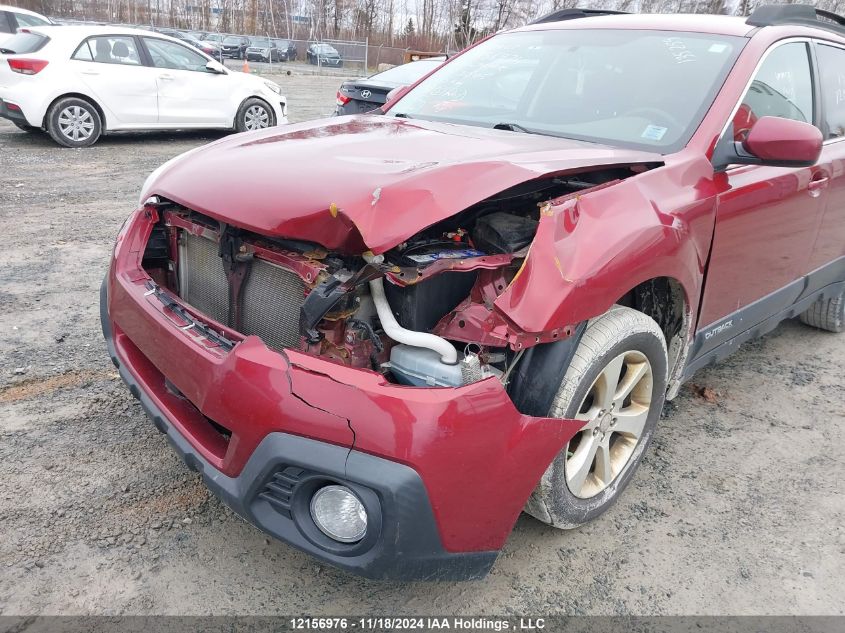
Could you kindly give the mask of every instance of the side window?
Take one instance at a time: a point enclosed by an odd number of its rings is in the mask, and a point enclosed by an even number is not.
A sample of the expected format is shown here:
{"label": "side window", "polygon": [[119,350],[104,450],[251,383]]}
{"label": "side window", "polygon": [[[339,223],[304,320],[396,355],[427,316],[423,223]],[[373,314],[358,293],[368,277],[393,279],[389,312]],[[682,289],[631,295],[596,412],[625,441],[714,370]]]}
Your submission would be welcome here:
{"label": "side window", "polygon": [[82,42],[73,55],[71,59],[82,61],[89,61],[112,64],[133,65],[141,65],[140,59],[134,38],[127,36],[101,36],[99,37],[92,37]]}
{"label": "side window", "polygon": [[14,16],[17,20],[19,28],[24,27],[31,27],[48,25],[50,22],[38,17],[15,12]]}
{"label": "side window", "polygon": [[772,116],[813,123],[813,83],[807,45],[801,41],[778,46],[768,55],[753,80],[734,119],[734,132],[736,140],[743,140],[756,120],[764,116]]}
{"label": "side window", "polygon": [[72,59],[80,61],[94,61],[94,56],[90,45],[92,40],[84,40],[77,49],[72,57]]}
{"label": "side window", "polygon": [[208,60],[203,56],[179,44],[167,41],[149,38],[143,38],[152,59],[154,66],[158,68],[203,72],[207,72],[206,65]]}
{"label": "side window", "polygon": [[824,118],[827,128],[828,138],[834,138],[845,137],[845,49],[835,47],[827,45],[818,45],[817,52],[820,73]]}
{"label": "side window", "polygon": [[0,10],[0,33],[11,33],[12,30],[7,12]]}

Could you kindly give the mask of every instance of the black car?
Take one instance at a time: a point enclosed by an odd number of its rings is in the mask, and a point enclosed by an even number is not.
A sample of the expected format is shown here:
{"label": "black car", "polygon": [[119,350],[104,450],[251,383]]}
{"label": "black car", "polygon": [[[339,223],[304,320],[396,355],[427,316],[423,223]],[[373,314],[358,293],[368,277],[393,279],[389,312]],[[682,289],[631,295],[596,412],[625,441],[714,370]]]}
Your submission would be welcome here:
{"label": "black car", "polygon": [[222,41],[228,36],[220,33],[207,33],[202,39],[202,41],[207,41],[214,42],[218,44],[222,44]]}
{"label": "black car", "polygon": [[343,67],[343,59],[339,52],[331,45],[324,43],[314,43],[309,46],[307,50],[307,59],[310,64],[323,66],[336,67]]}
{"label": "black car", "polygon": [[297,49],[295,44],[292,40],[280,39],[273,39],[272,41],[277,49],[282,52],[282,61],[296,61],[298,54]]}
{"label": "black car", "polygon": [[354,114],[371,111],[386,103],[388,93],[395,89],[412,84],[445,62],[446,57],[442,56],[411,62],[403,65],[397,66],[363,79],[344,82],[337,93],[337,102],[336,115]]}
{"label": "black car", "polygon": [[207,52],[207,47],[204,47],[201,41],[192,35],[184,32],[168,29],[157,29],[157,32],[162,34],[179,40],[195,48],[204,52]]}
{"label": "black car", "polygon": [[227,58],[244,59],[246,54],[246,50],[253,45],[249,37],[231,35],[226,37],[222,40],[221,47],[222,56]]}
{"label": "black car", "polygon": [[253,44],[246,51],[246,58],[250,61],[274,62],[289,61],[294,61],[296,58],[296,48],[293,42],[286,40],[259,38],[253,38]]}

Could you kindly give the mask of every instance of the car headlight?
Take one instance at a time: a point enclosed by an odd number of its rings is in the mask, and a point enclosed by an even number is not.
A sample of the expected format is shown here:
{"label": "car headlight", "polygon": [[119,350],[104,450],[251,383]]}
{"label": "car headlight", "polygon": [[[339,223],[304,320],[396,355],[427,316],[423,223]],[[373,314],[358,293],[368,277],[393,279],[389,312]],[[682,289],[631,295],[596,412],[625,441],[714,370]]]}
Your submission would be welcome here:
{"label": "car headlight", "polygon": [[353,543],[361,540],[367,532],[367,512],[360,500],[349,488],[339,485],[328,485],[315,491],[310,503],[311,516],[318,528],[325,534],[336,541],[344,543]]}
{"label": "car headlight", "polygon": [[281,94],[281,89],[279,85],[273,82],[269,81],[264,81],[265,86],[270,90],[279,95]]}

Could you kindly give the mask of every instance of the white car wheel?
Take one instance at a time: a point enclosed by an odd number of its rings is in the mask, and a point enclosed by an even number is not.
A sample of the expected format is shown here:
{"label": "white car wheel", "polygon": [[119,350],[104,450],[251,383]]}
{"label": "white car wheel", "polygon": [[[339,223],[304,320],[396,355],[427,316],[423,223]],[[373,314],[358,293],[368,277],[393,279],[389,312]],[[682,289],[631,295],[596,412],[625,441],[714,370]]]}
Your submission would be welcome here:
{"label": "white car wheel", "polygon": [[239,110],[236,120],[236,128],[238,132],[253,131],[264,129],[276,125],[275,116],[272,110],[268,104],[262,100],[257,98],[251,98],[244,103]]}
{"label": "white car wheel", "polygon": [[102,122],[98,111],[89,101],[73,97],[58,100],[50,109],[47,118],[47,130],[53,140],[66,147],[76,148],[89,146],[96,142],[102,131]]}

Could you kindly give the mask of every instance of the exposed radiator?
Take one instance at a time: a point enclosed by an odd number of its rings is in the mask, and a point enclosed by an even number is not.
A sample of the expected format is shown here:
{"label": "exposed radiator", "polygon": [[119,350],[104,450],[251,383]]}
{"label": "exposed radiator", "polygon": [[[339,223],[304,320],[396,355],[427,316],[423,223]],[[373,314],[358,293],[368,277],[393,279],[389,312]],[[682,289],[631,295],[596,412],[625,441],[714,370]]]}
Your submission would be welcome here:
{"label": "exposed radiator", "polygon": [[277,265],[261,259],[253,259],[250,272],[241,294],[241,323],[228,323],[228,285],[223,262],[218,253],[218,243],[181,230],[180,239],[180,260],[179,271],[181,298],[200,312],[246,335],[257,335],[270,347],[278,349],[289,347],[299,347],[300,340],[299,321],[300,308],[305,298],[305,284],[297,274]]}

